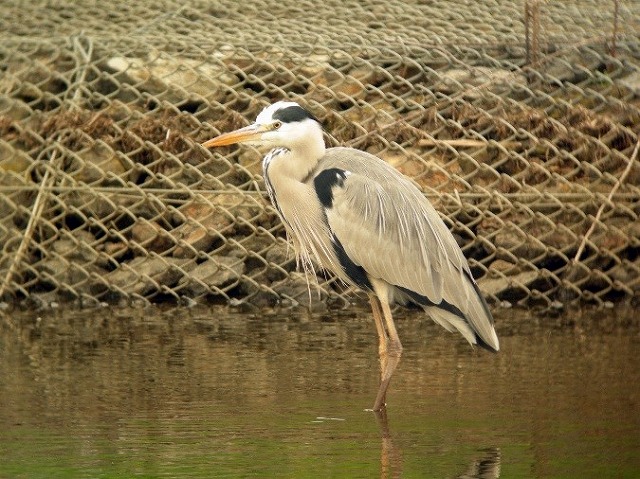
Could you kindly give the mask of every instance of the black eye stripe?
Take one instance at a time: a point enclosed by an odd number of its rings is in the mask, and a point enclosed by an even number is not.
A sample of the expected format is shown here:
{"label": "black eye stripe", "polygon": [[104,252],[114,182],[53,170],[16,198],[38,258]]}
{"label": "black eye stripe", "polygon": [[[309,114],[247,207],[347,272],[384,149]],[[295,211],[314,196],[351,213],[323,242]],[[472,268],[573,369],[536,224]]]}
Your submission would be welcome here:
{"label": "black eye stripe", "polygon": [[273,120],[278,120],[284,123],[288,123],[300,121],[307,119],[317,120],[312,114],[298,105],[294,105],[276,111],[273,115]]}

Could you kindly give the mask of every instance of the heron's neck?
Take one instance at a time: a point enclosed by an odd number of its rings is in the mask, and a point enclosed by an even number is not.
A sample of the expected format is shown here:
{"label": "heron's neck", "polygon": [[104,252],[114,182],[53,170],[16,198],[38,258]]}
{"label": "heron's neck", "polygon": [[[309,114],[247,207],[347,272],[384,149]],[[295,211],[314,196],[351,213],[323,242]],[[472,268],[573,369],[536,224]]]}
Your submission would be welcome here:
{"label": "heron's neck", "polygon": [[[305,182],[310,174],[317,165],[320,159],[324,156],[326,149],[321,131],[318,135],[309,135],[304,141],[296,142],[285,149],[281,148],[276,148],[269,153],[265,159],[271,163],[270,170],[278,176],[299,182]],[[270,160],[266,159],[270,156]]]}

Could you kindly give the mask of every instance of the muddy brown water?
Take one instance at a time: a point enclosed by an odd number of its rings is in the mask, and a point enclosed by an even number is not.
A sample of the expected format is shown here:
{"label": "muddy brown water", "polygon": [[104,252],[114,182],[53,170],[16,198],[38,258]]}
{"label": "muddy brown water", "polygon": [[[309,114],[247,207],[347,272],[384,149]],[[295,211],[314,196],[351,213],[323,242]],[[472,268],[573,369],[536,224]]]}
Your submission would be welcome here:
{"label": "muddy brown water", "polygon": [[302,311],[244,313],[225,308],[203,309],[109,309],[86,311],[4,312],[0,317],[0,478],[220,477],[422,477],[447,478],[640,477],[640,322],[632,309],[588,310],[557,316],[518,310],[501,310],[495,313],[502,349],[499,355],[472,349],[459,337],[442,330],[415,310],[396,315],[405,352],[391,384],[386,417],[364,410],[373,403],[378,383],[377,338],[366,306],[331,314],[312,314]]}

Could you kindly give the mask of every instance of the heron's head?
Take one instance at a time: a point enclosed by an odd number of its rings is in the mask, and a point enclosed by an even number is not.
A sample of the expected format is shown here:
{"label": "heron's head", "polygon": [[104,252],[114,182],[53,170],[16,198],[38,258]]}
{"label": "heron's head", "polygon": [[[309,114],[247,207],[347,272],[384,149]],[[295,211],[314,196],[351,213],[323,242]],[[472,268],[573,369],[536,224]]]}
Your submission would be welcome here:
{"label": "heron's head", "polygon": [[255,122],[243,128],[223,134],[203,143],[202,146],[207,147],[222,146],[240,143],[244,143],[259,146],[282,147],[292,150],[307,150],[312,149],[317,150],[321,146],[321,150],[324,151],[324,142],[322,136],[322,129],[317,119],[310,113],[295,102],[280,101],[265,108],[257,117]]}

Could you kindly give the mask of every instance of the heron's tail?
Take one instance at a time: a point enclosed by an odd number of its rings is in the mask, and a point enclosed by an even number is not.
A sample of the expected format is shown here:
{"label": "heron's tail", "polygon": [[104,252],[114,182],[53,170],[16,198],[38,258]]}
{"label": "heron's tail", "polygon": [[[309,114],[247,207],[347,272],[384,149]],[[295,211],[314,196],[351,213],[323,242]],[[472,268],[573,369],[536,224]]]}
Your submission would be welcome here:
{"label": "heron's tail", "polygon": [[482,294],[473,278],[468,271],[463,271],[455,291],[445,287],[441,303],[428,308],[429,312],[436,321],[450,331],[454,328],[460,332],[471,344],[475,344],[491,351],[498,352],[500,347],[499,342],[494,326],[494,319]]}
{"label": "heron's tail", "polygon": [[495,352],[499,351],[499,341],[495,331],[493,317],[477,285],[469,273],[465,271],[461,275],[460,281],[449,283],[457,285],[454,291],[450,285],[444,285],[442,300],[437,305],[425,296],[402,287],[398,288],[405,298],[423,307],[435,322],[451,332],[458,331],[470,343]]}
{"label": "heron's tail", "polygon": [[499,344],[499,340],[496,333],[494,325],[494,319],[491,313],[484,297],[477,284],[472,277],[468,277],[468,282],[473,288],[474,293],[468,304],[471,307],[464,313],[475,332],[478,340],[478,345],[494,352],[498,352],[500,348]]}
{"label": "heron's tail", "polygon": [[425,307],[425,311],[429,314],[434,321],[446,329],[451,332],[457,331],[471,344],[476,345],[493,352],[499,352],[499,341],[492,323],[487,329],[488,331],[483,335],[474,329],[470,321],[465,317],[438,306]]}

